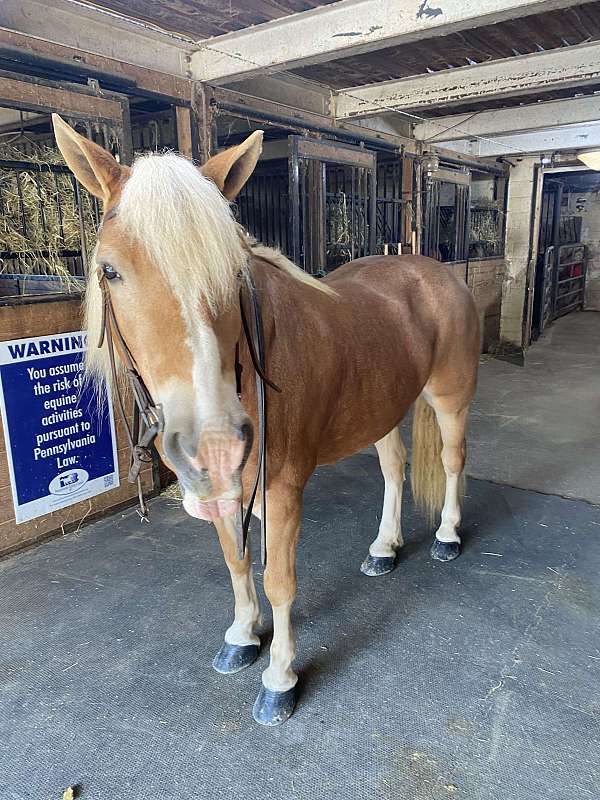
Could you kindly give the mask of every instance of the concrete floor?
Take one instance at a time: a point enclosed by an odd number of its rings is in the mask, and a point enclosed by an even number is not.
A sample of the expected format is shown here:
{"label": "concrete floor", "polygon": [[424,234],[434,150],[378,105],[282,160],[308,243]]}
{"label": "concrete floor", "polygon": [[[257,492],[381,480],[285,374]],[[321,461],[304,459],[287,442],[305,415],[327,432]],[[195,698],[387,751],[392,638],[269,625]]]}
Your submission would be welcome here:
{"label": "concrete floor", "polygon": [[[364,578],[358,568],[377,527],[382,491],[377,459],[365,453],[331,468],[319,469],[308,489],[300,550],[299,595],[294,614],[303,695],[293,718],[279,729],[263,729],[252,722],[250,712],[267,656],[237,676],[220,676],[209,666],[229,620],[232,594],[216,538],[208,524],[192,522],[174,502],[161,498],[152,503],[152,525],[142,528],[133,510],[0,563],[0,799],[5,800],[59,800],[67,784],[83,783],[82,800],[340,800],[584,800],[600,794],[600,584],[600,512],[589,504],[472,480],[468,484],[462,557],[450,564],[433,563],[427,554],[432,535],[407,501],[403,514],[407,543],[396,571],[381,578]],[[267,642],[271,616],[267,612],[262,637]]]}
{"label": "concrete floor", "polygon": [[[152,502],[152,525],[142,527],[134,510],[0,562],[0,800],[59,800],[66,785],[82,783],[81,800],[400,800],[594,800],[600,795],[600,545],[600,509],[588,503],[555,497],[554,492],[597,498],[598,430],[598,351],[593,351],[600,315],[578,314],[559,322],[532,350],[525,370],[498,361],[484,364],[472,431],[471,472],[549,492],[542,494],[474,479],[468,480],[461,558],[449,564],[433,563],[427,554],[432,535],[407,498],[403,513],[406,544],[395,572],[377,579],[363,577],[358,568],[378,525],[383,489],[377,461],[370,451],[316,473],[307,490],[299,558],[299,594],[294,613],[302,694],[295,716],[281,728],[263,729],[252,722],[250,712],[268,656],[264,648],[258,663],[236,676],[219,676],[209,666],[230,620],[231,591],[216,537],[210,525],[191,521],[175,501],[160,498]],[[268,645],[271,615],[266,613],[262,637]]]}
{"label": "concrete floor", "polygon": [[556,321],[527,353],[524,368],[494,358],[481,365],[478,393],[472,408],[470,427],[468,472],[472,475],[524,488],[586,500],[600,504],[600,312],[582,312],[570,314]]}

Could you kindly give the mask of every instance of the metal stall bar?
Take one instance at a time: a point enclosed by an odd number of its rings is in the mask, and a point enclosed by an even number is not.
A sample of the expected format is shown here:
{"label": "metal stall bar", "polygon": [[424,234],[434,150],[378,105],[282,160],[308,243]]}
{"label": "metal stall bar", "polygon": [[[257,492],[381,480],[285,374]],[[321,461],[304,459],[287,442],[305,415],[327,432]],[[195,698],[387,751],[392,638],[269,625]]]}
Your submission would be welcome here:
{"label": "metal stall bar", "polygon": [[[54,275],[60,263],[60,273],[82,274],[81,262],[85,266],[87,245],[84,218],[84,205],[98,222],[98,205],[78,186],[73,188],[75,217],[79,219],[79,247],[74,247],[75,242],[65,243],[65,199],[61,198],[62,174],[71,174],[64,164],[40,163],[30,159],[0,159],[0,170],[13,176],[19,201],[21,235],[31,243],[31,250],[2,254],[5,261],[14,264],[17,271],[29,274]],[[88,86],[51,81],[0,70],[0,105],[46,115],[57,112],[73,126],[117,155],[122,163],[130,163],[133,155],[130,129],[128,100],[126,96],[101,89],[96,80],[90,80]],[[38,208],[34,218],[26,211],[23,193],[28,186],[30,190],[31,208]],[[42,183],[48,182],[52,188],[50,198],[42,194]],[[51,243],[50,226],[55,227],[57,234]]]}
{"label": "metal stall bar", "polygon": [[[337,266],[327,249],[327,239],[335,228],[340,239],[338,227],[332,224],[331,216],[337,210],[343,218],[343,227],[347,235],[345,261],[361,255],[376,253],[377,208],[376,203],[376,176],[377,154],[362,147],[353,147],[334,142],[312,139],[295,135],[289,137],[289,151],[290,249],[292,259],[309,272],[317,273]],[[303,164],[308,178],[306,186],[301,187],[300,174]]]}

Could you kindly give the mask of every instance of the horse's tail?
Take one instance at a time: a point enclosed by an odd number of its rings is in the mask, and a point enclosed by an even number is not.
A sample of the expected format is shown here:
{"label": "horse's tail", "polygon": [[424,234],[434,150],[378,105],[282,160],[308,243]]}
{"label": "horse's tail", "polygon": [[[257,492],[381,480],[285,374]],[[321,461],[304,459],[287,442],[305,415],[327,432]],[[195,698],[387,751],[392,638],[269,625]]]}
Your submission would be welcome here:
{"label": "horse's tail", "polygon": [[414,501],[426,513],[429,524],[433,524],[436,514],[441,511],[444,503],[446,481],[446,477],[441,459],[441,453],[443,444],[441,434],[433,408],[420,395],[416,401],[413,420],[412,437],[411,483]]}

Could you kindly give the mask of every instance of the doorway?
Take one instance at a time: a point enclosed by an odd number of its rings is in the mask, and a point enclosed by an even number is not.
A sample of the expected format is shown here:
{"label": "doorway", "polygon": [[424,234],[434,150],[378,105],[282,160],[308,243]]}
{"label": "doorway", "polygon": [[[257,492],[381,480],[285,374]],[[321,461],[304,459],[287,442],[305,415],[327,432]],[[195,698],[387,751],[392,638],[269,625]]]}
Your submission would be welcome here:
{"label": "doorway", "polygon": [[594,209],[600,185],[598,174],[591,171],[572,171],[545,175],[542,192],[538,253],[536,265],[530,342],[536,340],[554,320],[584,307],[587,271],[591,242],[586,242],[584,232],[584,220],[589,223],[590,213],[598,217],[600,225],[600,204]]}

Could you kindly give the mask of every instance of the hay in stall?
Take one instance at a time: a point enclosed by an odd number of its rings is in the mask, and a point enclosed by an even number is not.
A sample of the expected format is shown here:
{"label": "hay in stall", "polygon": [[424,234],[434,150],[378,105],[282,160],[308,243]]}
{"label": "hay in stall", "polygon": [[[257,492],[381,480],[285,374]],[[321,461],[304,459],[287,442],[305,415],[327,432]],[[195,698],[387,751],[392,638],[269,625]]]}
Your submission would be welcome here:
{"label": "hay in stall", "polygon": [[352,259],[353,247],[356,254],[366,252],[365,229],[365,206],[358,198],[349,197],[344,191],[339,191],[327,199],[327,259],[331,269]]}
{"label": "hay in stall", "polygon": [[475,205],[471,207],[470,228],[471,257],[485,257],[496,253],[501,237],[502,229],[501,220],[504,213],[498,201],[479,199]]}
{"label": "hay in stall", "polygon": [[340,191],[327,200],[327,221],[328,225],[327,262],[335,266],[351,259],[351,249],[350,218],[346,194]]}
{"label": "hay in stall", "polygon": [[180,485],[179,481],[175,481],[171,483],[161,491],[161,496],[166,498],[169,500],[175,501],[173,504],[174,508],[182,504],[183,498],[183,492]]}
{"label": "hay in stall", "polygon": [[[61,255],[61,251],[80,251],[85,247],[89,258],[95,244],[97,226],[93,198],[81,187],[79,191],[82,212],[80,220],[73,179],[69,172],[18,171],[8,168],[0,168],[0,273],[55,276],[62,279],[69,289],[80,288],[83,277],[73,276],[66,257]],[[37,145],[25,154],[20,147],[0,141],[0,159],[45,164],[65,164],[59,151],[45,145]],[[83,225],[86,243],[82,243],[81,230]]]}

